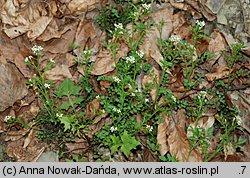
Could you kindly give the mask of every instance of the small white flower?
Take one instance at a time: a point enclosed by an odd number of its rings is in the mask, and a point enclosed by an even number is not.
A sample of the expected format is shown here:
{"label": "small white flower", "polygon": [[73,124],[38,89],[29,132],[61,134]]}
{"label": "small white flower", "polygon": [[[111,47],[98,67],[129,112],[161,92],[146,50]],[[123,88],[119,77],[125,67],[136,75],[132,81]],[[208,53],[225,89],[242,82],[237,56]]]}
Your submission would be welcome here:
{"label": "small white flower", "polygon": [[135,96],[135,92],[134,94],[132,91],[131,96]]}
{"label": "small white flower", "polygon": [[172,42],[180,42],[181,40],[181,38],[177,35],[170,35],[172,36],[168,39]]}
{"label": "small white flower", "polygon": [[119,24],[114,24],[115,28],[115,31],[123,30],[123,24],[121,23],[117,23]]}
{"label": "small white flower", "polygon": [[147,10],[149,10],[151,6],[151,4],[142,4],[142,7]]}
{"label": "small white flower", "polygon": [[54,63],[56,62],[52,59],[50,59],[51,64],[52,63]]}
{"label": "small white flower", "polygon": [[136,17],[140,16],[140,13],[137,11],[133,13],[133,17]]}
{"label": "small white flower", "polygon": [[152,132],[153,130],[153,126],[147,125],[146,124],[146,128],[150,131],[148,132]]}
{"label": "small white flower", "polygon": [[117,113],[119,113],[117,114],[121,113],[121,110],[114,107],[112,110]]}
{"label": "small white flower", "polygon": [[240,116],[236,116],[233,120],[234,122],[235,120],[237,124],[240,125],[241,125],[242,120]]}
{"label": "small white flower", "polygon": [[200,93],[199,94],[203,96],[206,96],[207,94],[207,92],[205,91],[200,91]]}
{"label": "small white flower", "polygon": [[176,98],[173,94],[173,96],[171,96],[171,99],[175,102],[176,102]]}
{"label": "small white flower", "polygon": [[101,111],[102,114],[105,114],[105,110],[103,108]]}
{"label": "small white flower", "polygon": [[196,23],[200,28],[203,28],[205,26],[205,22],[203,21],[196,20],[195,24]]}
{"label": "small white flower", "polygon": [[145,53],[143,51],[139,50],[140,51],[136,51],[136,53],[140,58],[144,58],[143,57]]}
{"label": "small white flower", "polygon": [[35,45],[30,49],[34,52],[33,53],[37,55],[39,52],[43,50],[43,47],[36,45]]}
{"label": "small white flower", "polygon": [[127,57],[126,58],[126,63],[133,63],[131,64],[135,63],[135,57],[131,56]]}
{"label": "small white flower", "polygon": [[26,63],[30,62],[29,61],[29,58],[27,56],[24,61]]}
{"label": "small white flower", "polygon": [[98,95],[97,94],[96,99],[100,99],[100,96]]}
{"label": "small white flower", "polygon": [[50,84],[45,83],[44,85],[46,89],[47,87],[49,89],[50,88]]}
{"label": "small white flower", "polygon": [[61,113],[62,114],[56,113],[56,117],[61,118],[63,117],[63,114]]}
{"label": "small white flower", "polygon": [[12,117],[9,115],[5,116],[5,117],[4,121],[7,122],[8,122],[8,119],[9,121]]}
{"label": "small white flower", "polygon": [[145,101],[147,104],[149,101],[149,99],[146,98]]}
{"label": "small white flower", "polygon": [[115,76],[111,77],[113,78],[114,82],[119,83],[122,81],[117,77]]}
{"label": "small white flower", "polygon": [[112,132],[117,131],[117,127],[111,126],[110,131]]}

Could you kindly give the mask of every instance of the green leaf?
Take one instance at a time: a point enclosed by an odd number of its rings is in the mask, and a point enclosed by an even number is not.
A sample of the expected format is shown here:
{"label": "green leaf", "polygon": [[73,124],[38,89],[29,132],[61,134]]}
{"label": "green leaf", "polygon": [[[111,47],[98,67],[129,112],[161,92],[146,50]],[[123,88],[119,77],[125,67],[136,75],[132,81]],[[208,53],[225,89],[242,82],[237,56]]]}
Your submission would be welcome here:
{"label": "green leaf", "polygon": [[70,104],[68,101],[63,101],[60,107],[60,109],[65,110],[63,109],[68,110],[71,105]]}
{"label": "green leaf", "polygon": [[71,124],[75,122],[75,118],[73,117],[68,116],[64,116],[61,118],[58,119],[62,122],[61,123],[65,124],[64,125],[64,131],[66,131],[70,129],[71,128]]}
{"label": "green leaf", "polygon": [[112,152],[112,153],[116,153],[118,150],[118,149],[121,145],[119,137],[115,136],[111,136],[112,142],[113,144],[111,148],[110,148]]}
{"label": "green leaf", "polygon": [[140,142],[139,142],[134,138],[136,137],[132,137],[127,133],[126,129],[121,137],[122,142],[121,151],[128,157],[132,149],[135,149],[139,144],[140,146]]}
{"label": "green leaf", "polygon": [[68,79],[65,79],[61,84],[57,90],[55,92],[56,95],[60,98],[64,97],[62,96],[78,95],[81,89],[81,87],[77,86],[75,86],[74,82]]}

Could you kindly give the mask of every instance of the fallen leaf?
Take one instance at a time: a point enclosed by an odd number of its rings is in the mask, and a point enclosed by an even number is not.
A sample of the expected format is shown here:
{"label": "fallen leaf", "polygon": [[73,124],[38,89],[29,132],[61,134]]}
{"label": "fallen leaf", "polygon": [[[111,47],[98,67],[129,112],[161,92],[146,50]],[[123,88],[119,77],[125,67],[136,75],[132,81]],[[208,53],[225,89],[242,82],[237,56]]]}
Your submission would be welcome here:
{"label": "fallen leaf", "polygon": [[98,110],[99,112],[101,105],[100,107],[100,103],[98,99],[95,99],[93,100],[89,103],[87,104],[86,109],[86,113],[85,117],[88,118],[94,118],[96,116],[97,112]]}
{"label": "fallen leaf", "polygon": [[[106,50],[104,50],[99,53],[95,62],[93,66],[93,69],[91,73],[93,75],[102,75],[112,71],[115,69],[115,62],[113,56],[110,51]],[[118,63],[119,59],[122,57],[126,56],[128,52],[128,48],[125,44],[121,44],[121,45],[117,50],[116,63]]]}
{"label": "fallen leaf", "polygon": [[160,146],[159,151],[162,157],[163,156],[169,151],[167,144],[167,127],[168,127],[166,122],[165,121],[165,120],[158,125],[157,138],[157,144],[161,145]]}
{"label": "fallen leaf", "polygon": [[12,106],[16,101],[22,99],[26,94],[27,96],[28,91],[26,86],[25,81],[22,75],[15,66],[14,64],[9,63],[7,64],[0,64],[0,96],[1,94],[0,103],[0,111],[3,111],[10,106]]}
{"label": "fallen leaf", "polygon": [[227,67],[222,67],[218,66],[213,73],[209,73],[204,76],[206,77],[209,82],[210,80],[210,82],[218,79],[222,79],[228,76],[229,72]]}
{"label": "fallen leaf", "polygon": [[61,65],[57,65],[53,68],[50,70],[46,71],[46,78],[52,81],[61,81],[65,79],[65,78],[72,79],[72,76],[69,70],[69,67],[63,64]]}
{"label": "fallen leaf", "polygon": [[89,147],[90,146],[88,142],[86,140],[82,139],[75,138],[75,142],[71,142],[65,143],[66,147],[68,151],[68,152],[80,154],[85,152]]}
{"label": "fallen leaf", "polygon": [[74,14],[78,15],[84,12],[93,10],[96,6],[99,1],[97,0],[72,0],[67,6],[72,14]]}

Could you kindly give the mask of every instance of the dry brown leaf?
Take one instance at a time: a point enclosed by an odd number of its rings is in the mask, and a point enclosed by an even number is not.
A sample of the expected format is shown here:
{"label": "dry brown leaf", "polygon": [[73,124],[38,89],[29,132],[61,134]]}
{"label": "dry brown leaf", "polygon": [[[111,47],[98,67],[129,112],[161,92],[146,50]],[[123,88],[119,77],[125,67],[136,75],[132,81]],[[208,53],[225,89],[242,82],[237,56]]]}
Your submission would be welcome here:
{"label": "dry brown leaf", "polygon": [[168,126],[166,122],[165,123],[165,119],[164,122],[163,122],[158,125],[157,140],[157,144],[161,145],[160,146],[159,151],[162,157],[163,156],[169,151],[167,144],[167,128]]}
{"label": "dry brown leaf", "polygon": [[218,66],[213,73],[209,73],[204,76],[206,77],[209,82],[210,80],[210,82],[215,80],[224,78],[228,76],[229,72],[227,67],[222,67]]}
{"label": "dry brown leaf", "polygon": [[67,53],[69,50],[70,45],[73,43],[77,27],[78,23],[79,22],[75,21],[72,17],[72,19],[70,19],[68,23],[63,29],[62,36],[58,39],[54,38],[48,41],[45,47],[44,48],[45,51],[48,51],[52,53],[58,54]]}
{"label": "dry brown leaf", "polygon": [[85,117],[90,118],[94,118],[96,116],[97,112],[100,108],[100,106],[101,108],[100,103],[98,99],[95,99],[93,100],[89,103],[87,104],[86,109],[86,113]]}
{"label": "dry brown leaf", "polygon": [[67,5],[71,13],[79,15],[80,14],[84,12],[93,10],[95,8],[99,1],[97,0],[73,0]]}
{"label": "dry brown leaf", "polygon": [[202,162],[202,158],[200,154],[197,150],[192,150],[190,154],[190,146],[186,135],[184,131],[178,126],[174,124],[174,127],[170,128],[169,133],[168,139],[167,140],[169,148],[169,151],[171,155],[176,157],[177,160],[184,162]]}
{"label": "dry brown leaf", "polygon": [[66,147],[69,152],[74,153],[80,154],[85,152],[89,147],[90,146],[88,142],[86,140],[82,139],[75,138],[75,142],[73,142],[65,143]]}
{"label": "dry brown leaf", "polygon": [[242,49],[242,52],[246,54],[248,56],[250,56],[250,43],[249,43],[245,45],[247,46],[246,47]]}
{"label": "dry brown leaf", "polygon": [[50,70],[46,72],[46,78],[52,81],[61,81],[65,79],[65,78],[72,79],[72,76],[69,70],[69,67],[65,65],[61,64],[63,65],[57,65],[53,68]]}
{"label": "dry brown leaf", "polygon": [[24,141],[23,148],[25,148],[29,145],[31,141],[34,137],[34,133],[35,133],[34,129],[31,129],[28,135],[25,139]]}
{"label": "dry brown leaf", "polygon": [[160,24],[163,19],[164,23],[162,27],[162,34],[160,34],[159,28],[155,27],[154,28],[149,30],[146,34],[144,43],[140,46],[140,48],[146,55],[149,61],[150,58],[151,60],[151,56],[161,67],[163,58],[159,50],[157,40],[158,42],[158,38],[162,37],[163,40],[166,40],[170,35],[173,29],[172,19],[173,17],[173,9],[171,8],[165,8],[151,14],[153,20],[158,24]]}
{"label": "dry brown leaf", "polygon": [[[110,51],[106,50],[102,50],[98,55],[93,67],[93,69],[91,73],[93,75],[102,75],[112,71],[115,69],[115,62],[113,57]],[[125,44],[122,44],[118,49],[117,51],[116,62],[118,62],[120,58],[126,56],[127,54],[129,49],[128,48]]]}
{"label": "dry brown leaf", "polygon": [[3,111],[10,106],[11,106],[18,100],[23,98],[28,92],[25,82],[25,81],[22,75],[15,66],[14,64],[9,63],[7,64],[0,64],[0,96],[1,94],[0,101],[0,111]]}
{"label": "dry brown leaf", "polygon": [[[151,74],[147,75],[145,75],[142,81],[143,87],[146,88],[148,84],[153,83],[157,85],[160,81],[160,73],[156,68],[155,70],[154,66],[151,72]],[[156,99],[157,95],[157,88],[158,90],[157,86],[156,86],[152,88],[150,92],[151,97],[154,101]]]}

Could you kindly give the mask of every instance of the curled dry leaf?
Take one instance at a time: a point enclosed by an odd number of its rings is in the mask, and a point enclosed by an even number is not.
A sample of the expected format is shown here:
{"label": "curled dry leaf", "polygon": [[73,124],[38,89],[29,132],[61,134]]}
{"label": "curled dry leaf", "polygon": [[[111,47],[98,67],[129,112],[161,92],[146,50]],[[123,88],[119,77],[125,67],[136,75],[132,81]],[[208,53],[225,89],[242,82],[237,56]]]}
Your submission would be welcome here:
{"label": "curled dry leaf", "polygon": [[213,73],[209,73],[205,75],[205,76],[209,82],[219,79],[222,79],[228,76],[229,72],[227,67],[217,67]]}
{"label": "curled dry leaf", "polygon": [[91,140],[92,139],[95,133],[102,129],[103,126],[106,126],[112,124],[112,120],[108,117],[109,118],[106,118],[108,114],[106,113],[103,114],[95,117],[93,124],[89,126],[90,130],[88,134],[88,136]]}
{"label": "curled dry leaf", "polygon": [[52,81],[61,81],[65,79],[65,78],[72,79],[72,76],[69,70],[69,67],[63,64],[61,65],[56,65],[55,67],[48,71],[46,71],[46,78]]}
{"label": "curled dry leaf", "polygon": [[80,154],[85,152],[89,147],[89,143],[85,140],[83,139],[75,138],[75,142],[70,142],[65,144],[67,149],[68,149],[69,152],[74,153]]}
{"label": "curled dry leaf", "polygon": [[86,109],[86,115],[84,115],[88,118],[94,118],[96,116],[97,112],[100,108],[100,106],[101,108],[100,103],[98,99],[95,99],[93,100],[89,103],[87,104]]}
{"label": "curled dry leaf", "polygon": [[173,126],[175,127],[170,128],[169,132],[169,136],[167,140],[168,141],[169,149],[170,154],[176,157],[178,161],[198,162],[202,162],[202,158],[200,154],[197,150],[192,150],[190,154],[190,145],[188,141],[187,137],[185,133],[179,126],[175,125]]}
{"label": "curled dry leaf", "polygon": [[158,42],[158,38],[162,37],[163,40],[166,40],[170,35],[173,29],[172,19],[173,13],[173,9],[171,8],[165,8],[153,13],[152,14],[152,18],[155,22],[156,24],[160,24],[160,23],[163,19],[164,23],[161,30],[162,32],[162,34],[160,34],[159,28],[155,27],[154,28],[149,30],[146,34],[144,43],[140,46],[140,49],[145,53],[148,58],[148,60],[152,57],[161,67],[162,65],[161,60],[162,62],[163,58],[159,50],[157,40]]}
{"label": "curled dry leaf", "polygon": [[[147,75],[145,75],[142,81],[143,87],[146,88],[150,83],[154,83],[158,84],[160,81],[160,73],[156,68],[155,70],[154,66],[151,72],[151,74]],[[151,97],[154,101],[156,99],[157,95],[157,86],[156,86],[152,88],[150,92]]]}
{"label": "curled dry leaf", "polygon": [[3,111],[10,106],[12,106],[16,101],[22,99],[26,94],[27,96],[28,91],[26,86],[25,81],[22,75],[15,66],[14,64],[8,63],[6,64],[0,64],[0,96],[1,94],[0,101],[0,111]]}
{"label": "curled dry leaf", "polygon": [[215,119],[215,118],[211,116],[209,117],[203,117],[199,119],[197,123],[193,122],[189,124],[187,131],[187,137],[189,137],[193,136],[193,133],[190,128],[195,128],[195,124],[196,126],[196,127],[200,129],[205,129],[203,130],[208,131],[208,129],[209,129],[214,125]]}
{"label": "curled dry leaf", "polygon": [[163,123],[162,121],[158,126],[157,139],[157,144],[161,145],[160,146],[159,150],[162,157],[163,156],[169,151],[167,144],[167,128],[168,126],[166,122],[165,123],[165,119]]}
{"label": "curled dry leaf", "polygon": [[94,9],[98,3],[100,1],[96,0],[71,0],[69,4],[67,5],[69,10],[70,10],[71,13],[76,14],[81,14],[81,13],[89,11]]}
{"label": "curled dry leaf", "polygon": [[[93,69],[91,73],[93,75],[102,75],[112,71],[115,69],[115,61],[111,52],[107,50],[102,50],[98,55],[93,67]],[[121,45],[117,50],[116,62],[118,62],[120,58],[127,55],[129,49],[128,48],[125,44],[121,44]]]}

